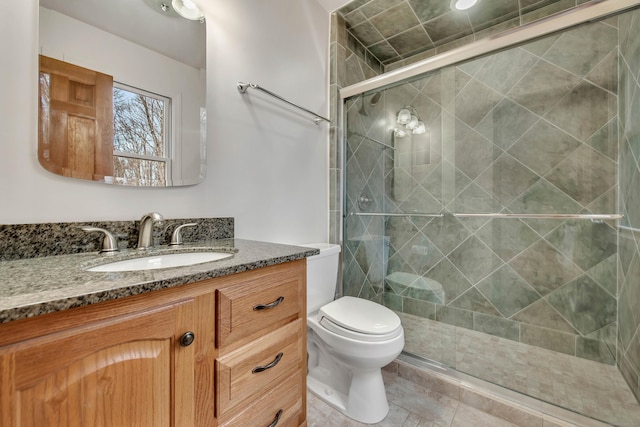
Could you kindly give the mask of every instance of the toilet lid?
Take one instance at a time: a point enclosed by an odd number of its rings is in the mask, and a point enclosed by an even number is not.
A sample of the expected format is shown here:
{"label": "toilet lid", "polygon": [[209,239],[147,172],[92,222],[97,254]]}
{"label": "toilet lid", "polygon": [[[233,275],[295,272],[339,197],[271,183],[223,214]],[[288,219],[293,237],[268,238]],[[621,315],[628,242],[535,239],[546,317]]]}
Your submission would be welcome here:
{"label": "toilet lid", "polygon": [[319,319],[326,317],[332,322],[344,328],[364,334],[377,335],[385,335],[397,330],[401,325],[400,318],[391,310],[379,304],[359,298],[345,296],[323,306],[319,311]]}

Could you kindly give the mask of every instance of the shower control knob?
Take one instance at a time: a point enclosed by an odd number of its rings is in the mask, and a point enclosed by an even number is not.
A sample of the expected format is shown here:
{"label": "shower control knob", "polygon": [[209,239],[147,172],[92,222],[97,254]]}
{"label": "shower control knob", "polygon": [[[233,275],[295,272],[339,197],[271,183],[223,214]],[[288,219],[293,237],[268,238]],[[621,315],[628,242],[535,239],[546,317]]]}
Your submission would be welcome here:
{"label": "shower control knob", "polygon": [[194,342],[195,338],[195,334],[191,331],[189,331],[182,336],[180,340],[180,345],[184,347],[188,347],[189,346]]}

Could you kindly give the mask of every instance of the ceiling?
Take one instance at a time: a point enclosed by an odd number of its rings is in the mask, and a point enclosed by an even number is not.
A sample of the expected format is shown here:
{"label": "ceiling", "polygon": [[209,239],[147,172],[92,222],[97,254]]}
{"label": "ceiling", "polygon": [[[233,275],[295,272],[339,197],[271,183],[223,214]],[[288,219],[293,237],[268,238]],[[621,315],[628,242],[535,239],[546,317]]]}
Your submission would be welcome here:
{"label": "ceiling", "polygon": [[40,0],[40,6],[56,11],[172,58],[196,68],[206,68],[206,25],[197,21],[190,21],[178,16],[168,16],[159,9],[160,0]]}
{"label": "ceiling", "polygon": [[[455,11],[450,8],[450,0],[354,0],[338,10],[345,20],[349,32],[381,62],[386,65],[412,56],[504,23],[514,26],[520,25],[527,14],[533,14],[537,9],[563,6],[567,1],[557,0],[480,0],[478,4],[465,11]],[[576,6],[572,0],[571,7]]]}

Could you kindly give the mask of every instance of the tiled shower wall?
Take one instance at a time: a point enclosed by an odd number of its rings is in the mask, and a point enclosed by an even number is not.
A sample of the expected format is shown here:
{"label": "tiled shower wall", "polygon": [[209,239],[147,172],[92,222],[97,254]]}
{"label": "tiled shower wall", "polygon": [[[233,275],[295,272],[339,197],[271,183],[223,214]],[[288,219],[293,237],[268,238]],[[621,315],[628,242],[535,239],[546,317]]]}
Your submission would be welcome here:
{"label": "tiled shower wall", "polygon": [[[616,224],[581,220],[462,219],[452,213],[615,213],[617,196],[617,121],[618,18],[583,27],[455,67],[449,67],[415,81],[385,91],[375,103],[373,94],[347,102],[346,212],[445,213],[443,218],[346,216],[343,293],[377,300],[396,310],[613,365],[616,357]],[[425,135],[392,139],[396,112],[407,103],[414,106],[430,131]],[[373,141],[396,146],[395,152]]]}
{"label": "tiled shower wall", "polygon": [[619,98],[620,118],[620,155],[619,168],[620,190],[620,208],[624,216],[619,229],[619,238],[618,288],[619,294],[618,317],[619,321],[618,336],[618,366],[636,397],[640,400],[640,120],[640,38],[636,36],[640,30],[640,11],[622,15],[619,19],[620,29],[620,93]]}

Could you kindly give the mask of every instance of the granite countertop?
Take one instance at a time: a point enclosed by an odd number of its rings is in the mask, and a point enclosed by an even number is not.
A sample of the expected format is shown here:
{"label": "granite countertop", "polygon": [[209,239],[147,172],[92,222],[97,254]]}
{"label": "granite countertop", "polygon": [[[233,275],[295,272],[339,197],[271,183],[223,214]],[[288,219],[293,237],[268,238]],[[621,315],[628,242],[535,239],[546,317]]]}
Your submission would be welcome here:
{"label": "granite countertop", "polygon": [[[91,253],[43,257],[0,262],[0,324],[20,319],[162,289],[305,258],[319,253],[319,249],[238,239],[221,239],[189,244],[176,250],[166,246],[147,250],[143,254],[133,249],[122,251],[114,255],[100,255],[95,252]],[[229,258],[189,266],[149,270],[121,272],[88,272],[86,268],[114,261],[164,253],[195,251],[199,249],[212,250],[235,253]]]}

